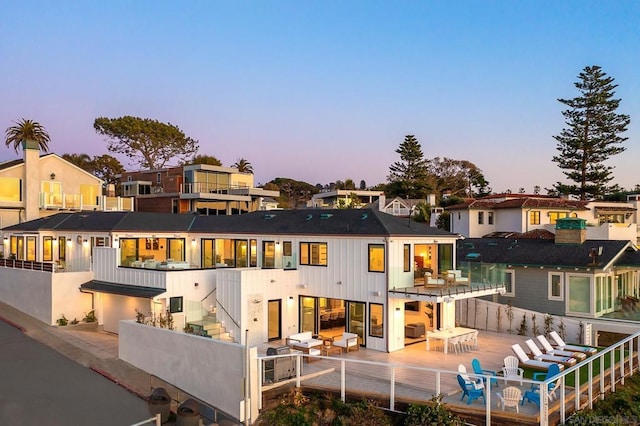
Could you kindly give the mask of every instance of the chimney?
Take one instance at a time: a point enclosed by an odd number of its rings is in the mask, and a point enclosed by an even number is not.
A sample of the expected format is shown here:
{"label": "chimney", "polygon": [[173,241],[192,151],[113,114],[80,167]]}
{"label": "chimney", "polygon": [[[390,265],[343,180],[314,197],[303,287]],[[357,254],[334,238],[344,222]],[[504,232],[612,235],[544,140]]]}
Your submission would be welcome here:
{"label": "chimney", "polygon": [[555,244],[571,244],[578,245],[583,243],[586,239],[586,220],[579,218],[564,218],[556,220]]}
{"label": "chimney", "polygon": [[113,184],[107,184],[106,187],[106,196],[111,197],[115,197],[115,185]]}

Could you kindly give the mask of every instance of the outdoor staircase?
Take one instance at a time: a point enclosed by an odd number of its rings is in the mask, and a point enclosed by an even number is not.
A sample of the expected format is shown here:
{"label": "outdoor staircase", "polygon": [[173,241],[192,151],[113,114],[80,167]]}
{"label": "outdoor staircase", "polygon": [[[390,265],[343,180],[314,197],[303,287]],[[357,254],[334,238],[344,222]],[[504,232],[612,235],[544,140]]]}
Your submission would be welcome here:
{"label": "outdoor staircase", "polygon": [[201,321],[191,322],[187,324],[193,328],[193,334],[199,335],[205,337],[209,337],[215,340],[218,340],[232,342],[236,342],[233,338],[221,323],[216,319],[215,309],[205,315]]}

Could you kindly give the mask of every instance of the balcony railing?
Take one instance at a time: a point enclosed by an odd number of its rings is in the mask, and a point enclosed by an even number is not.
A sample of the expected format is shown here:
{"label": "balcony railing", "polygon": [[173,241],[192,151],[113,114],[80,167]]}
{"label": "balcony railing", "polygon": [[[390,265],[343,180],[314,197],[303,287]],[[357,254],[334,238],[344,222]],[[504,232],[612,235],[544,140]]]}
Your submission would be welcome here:
{"label": "balcony railing", "polygon": [[237,185],[223,184],[200,182],[196,182],[192,183],[187,183],[181,184],[181,193],[207,193],[228,194],[231,190],[242,189],[246,189],[249,187],[246,185]]}
{"label": "balcony railing", "polygon": [[41,262],[20,260],[8,259],[0,259],[0,267],[5,267],[18,269],[33,270],[38,271],[53,272],[55,268],[53,262]]}
{"label": "balcony railing", "polygon": [[39,193],[39,206],[41,209],[66,210],[74,210],[97,209],[103,211],[133,211],[134,207],[133,198],[129,197],[116,197],[98,196],[96,200],[97,204],[93,204],[84,202],[82,194],[62,193]]}

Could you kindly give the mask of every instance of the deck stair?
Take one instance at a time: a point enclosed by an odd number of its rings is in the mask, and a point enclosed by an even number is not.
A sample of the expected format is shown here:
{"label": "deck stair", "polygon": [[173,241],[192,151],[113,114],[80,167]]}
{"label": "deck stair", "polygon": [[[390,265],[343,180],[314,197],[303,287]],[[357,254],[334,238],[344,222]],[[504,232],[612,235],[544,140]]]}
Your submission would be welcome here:
{"label": "deck stair", "polygon": [[217,340],[232,342],[236,342],[233,338],[221,323],[216,319],[215,308],[213,311],[209,311],[203,317],[201,321],[188,322],[188,324],[193,330],[193,334],[211,338]]}

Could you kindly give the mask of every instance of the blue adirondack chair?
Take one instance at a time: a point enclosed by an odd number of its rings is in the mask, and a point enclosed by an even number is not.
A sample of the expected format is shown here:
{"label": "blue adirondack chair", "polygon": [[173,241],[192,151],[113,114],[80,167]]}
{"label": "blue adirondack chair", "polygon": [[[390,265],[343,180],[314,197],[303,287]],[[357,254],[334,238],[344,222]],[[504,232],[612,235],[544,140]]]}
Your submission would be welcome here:
{"label": "blue adirondack chair", "polygon": [[[525,401],[532,402],[539,406],[540,406],[540,400],[539,385],[531,384],[531,389],[526,391],[523,396],[522,400],[521,405],[523,405]],[[544,372],[534,373],[532,378],[535,380],[539,380],[543,381],[554,377],[560,374],[560,370],[558,364],[554,364],[550,365],[548,371]],[[549,400],[553,400],[555,398],[556,382],[552,382],[548,384],[548,388]]]}
{"label": "blue adirondack chair", "polygon": [[[471,363],[475,375],[489,375],[497,377],[495,378],[491,377],[490,382],[491,386],[495,386],[498,387],[497,372],[490,370],[486,370],[481,368],[480,361],[474,358]],[[482,377],[483,383],[487,384],[486,383],[487,379],[486,377]]]}
{"label": "blue adirondack chair", "polygon": [[483,402],[485,401],[484,396],[484,391],[482,388],[478,389],[475,387],[474,383],[466,382],[462,376],[458,373],[457,378],[458,382],[463,392],[461,399],[461,402],[467,395],[468,399],[467,404],[470,405],[472,401],[478,398],[482,398]]}

